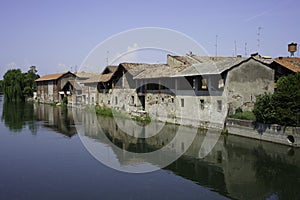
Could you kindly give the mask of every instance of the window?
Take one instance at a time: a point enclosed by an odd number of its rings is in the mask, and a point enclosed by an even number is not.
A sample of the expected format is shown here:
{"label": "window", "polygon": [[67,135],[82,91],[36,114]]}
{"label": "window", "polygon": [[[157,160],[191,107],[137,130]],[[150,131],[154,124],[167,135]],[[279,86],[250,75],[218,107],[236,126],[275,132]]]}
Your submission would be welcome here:
{"label": "window", "polygon": [[207,87],[207,79],[202,79],[202,84],[201,89],[205,89],[206,91]]}
{"label": "window", "polygon": [[200,99],[200,107],[203,111],[204,107],[204,99]]}
{"label": "window", "polygon": [[181,107],[184,107],[184,99],[181,99]]}
{"label": "window", "polygon": [[220,79],[219,81],[218,88],[220,88],[224,87],[224,79]]}
{"label": "window", "polygon": [[118,100],[116,95],[115,100],[115,105],[119,104],[118,103]]}
{"label": "window", "polygon": [[131,96],[131,105],[134,105],[134,96]]}
{"label": "window", "polygon": [[217,107],[218,105],[217,109],[218,111],[222,111],[222,100],[217,100]]}

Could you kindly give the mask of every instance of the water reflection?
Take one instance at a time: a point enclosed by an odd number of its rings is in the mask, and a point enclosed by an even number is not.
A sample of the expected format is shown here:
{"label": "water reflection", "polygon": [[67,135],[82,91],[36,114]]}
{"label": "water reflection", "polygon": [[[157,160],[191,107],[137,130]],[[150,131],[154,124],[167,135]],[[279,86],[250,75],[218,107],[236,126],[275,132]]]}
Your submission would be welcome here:
{"label": "water reflection", "polygon": [[[200,185],[225,196],[235,199],[297,199],[300,195],[300,191],[298,187],[300,184],[300,153],[299,149],[293,149],[289,147],[250,139],[233,136],[221,137],[216,145],[210,153],[202,160],[199,151],[207,132],[201,130],[197,130],[198,132],[192,144],[187,146],[184,139],[171,143],[177,131],[179,126],[169,124],[164,126],[157,135],[151,137],[137,138],[126,134],[121,128],[113,119],[99,116],[95,118],[91,113],[77,110],[83,130],[86,139],[97,145],[103,146],[110,160],[126,167],[133,167],[140,163],[146,163],[141,157],[130,157],[127,152],[138,152],[142,153],[151,152],[170,144],[170,149],[175,153],[180,153],[188,148],[185,154],[164,169],[194,182]],[[27,125],[33,133],[37,132],[39,121],[46,121],[43,125],[70,137],[76,133],[72,110],[68,109],[66,110],[59,107],[52,107],[48,105],[37,105],[29,104],[19,105],[3,104],[2,119],[7,127],[14,131],[19,131]],[[132,129],[134,135],[146,134],[156,127],[142,129],[142,133]],[[127,127],[127,119],[122,119],[121,124]],[[111,143],[113,143],[122,153],[116,152]],[[189,130],[190,128],[186,127],[186,137],[189,137]],[[156,165],[155,161],[151,164]],[[161,127],[160,123],[157,127]]]}
{"label": "water reflection", "polygon": [[[50,105],[29,103],[17,102],[10,102],[2,101],[1,97],[2,109],[2,115],[1,119],[4,123],[6,127],[8,127],[11,132],[21,132],[24,128],[28,128],[34,136],[38,133],[38,129],[39,125],[50,128],[55,131],[71,138],[76,133],[76,129],[74,125],[74,121],[72,113],[68,108],[56,107],[50,106]],[[42,121],[44,123],[38,123]]]}
{"label": "water reflection", "polygon": [[[206,135],[205,131],[198,130],[197,136],[185,154],[164,169],[169,170],[178,175],[197,183],[221,194],[236,199],[294,199],[300,195],[298,187],[300,183],[300,164],[299,149],[291,149],[290,147],[244,138],[233,136],[222,136],[211,152],[203,159],[200,158],[200,148]],[[169,143],[176,133],[178,126],[174,125],[165,125],[163,129],[157,135],[147,138],[138,139],[128,135],[121,130],[112,118],[99,117],[92,119],[92,115],[85,113],[82,121],[85,125],[85,135],[97,142],[105,145],[113,150],[110,146],[109,142],[115,144],[118,148],[133,152],[151,152],[160,148]],[[114,152],[116,158],[121,165],[133,166],[144,161],[140,158],[127,156],[125,151],[122,153]],[[185,151],[185,139],[178,141],[173,145],[173,151],[178,152]],[[103,131],[99,131],[98,122]],[[143,134],[148,134],[145,128]],[[125,118],[122,123],[126,124]]]}
{"label": "water reflection", "polygon": [[55,131],[69,137],[71,137],[77,133],[74,123],[73,114],[72,115],[72,110],[66,107],[61,107],[59,106],[55,107],[43,104],[35,104],[34,111],[34,113],[38,120],[46,122],[42,125],[49,128],[50,128]]}
{"label": "water reflection", "polygon": [[2,115],[1,119],[9,129],[10,130],[14,132],[21,132],[24,127],[28,127],[30,131],[34,134],[38,133],[37,132],[36,125],[35,127],[36,117],[33,112],[34,108],[34,105],[29,103],[15,102],[5,102],[4,100],[2,110]]}

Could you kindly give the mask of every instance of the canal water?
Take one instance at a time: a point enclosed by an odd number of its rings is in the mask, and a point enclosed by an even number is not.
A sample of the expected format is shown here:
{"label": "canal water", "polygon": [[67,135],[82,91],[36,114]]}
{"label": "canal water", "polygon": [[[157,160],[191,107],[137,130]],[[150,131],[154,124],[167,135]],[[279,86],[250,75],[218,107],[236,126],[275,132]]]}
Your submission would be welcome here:
{"label": "canal water", "polygon": [[[108,160],[128,169],[134,168],[141,162],[146,165],[155,165],[139,158],[134,158],[125,153],[117,153],[112,146],[116,146],[124,152],[148,153],[161,148],[174,138],[176,133],[179,129],[177,125],[166,124],[157,135],[151,137],[139,139],[127,134],[119,128],[114,118],[96,116],[96,120],[91,117],[90,111],[76,111],[78,119],[74,119],[74,109],[48,106],[50,105],[25,103],[21,104],[6,103],[0,95],[0,112],[1,116],[0,131],[0,199],[6,200],[13,199],[43,200],[48,199],[73,199],[152,199],[294,199],[300,199],[300,149],[234,136],[220,136],[217,143],[207,156],[201,157],[199,150],[207,133],[203,130],[198,130],[196,136],[184,155],[164,168],[152,172],[135,174],[122,172],[111,168],[95,159],[95,155],[91,155],[84,145],[82,139],[93,141],[94,145],[107,152]],[[183,151],[185,142],[173,146],[176,152]],[[121,123],[130,127],[130,120],[122,119]],[[95,124],[101,124],[101,132],[95,129]],[[77,123],[83,127],[79,135]],[[159,122],[156,126],[162,126]],[[187,132],[191,129],[186,127]]]}

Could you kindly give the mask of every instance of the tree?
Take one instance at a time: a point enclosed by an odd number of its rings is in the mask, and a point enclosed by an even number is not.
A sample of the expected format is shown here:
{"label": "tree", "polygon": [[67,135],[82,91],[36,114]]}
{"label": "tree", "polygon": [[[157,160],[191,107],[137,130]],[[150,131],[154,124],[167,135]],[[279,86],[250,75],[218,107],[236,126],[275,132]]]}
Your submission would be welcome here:
{"label": "tree", "polygon": [[36,91],[36,84],[35,80],[40,77],[37,73],[36,67],[35,66],[31,66],[29,70],[24,75],[24,82],[23,95],[26,97],[31,97],[33,96],[33,92]]}
{"label": "tree", "polygon": [[273,94],[264,94],[264,95],[260,95],[257,97],[253,112],[256,118],[256,121],[268,124],[276,123],[276,110],[274,106]]}
{"label": "tree", "polygon": [[24,100],[22,91],[23,89],[23,79],[24,77],[20,69],[13,69],[9,70],[5,73],[3,81],[3,89],[5,100],[10,101],[20,101]]}
{"label": "tree", "polygon": [[0,80],[0,94],[3,93],[2,84],[3,84],[3,80]]}
{"label": "tree", "polygon": [[35,66],[31,66],[27,73],[22,73],[20,69],[11,69],[9,70],[5,73],[2,85],[3,89],[4,96],[6,101],[23,101],[27,98],[33,96],[33,92],[37,89],[36,88],[35,80],[40,77],[37,73],[36,67]]}
{"label": "tree", "polygon": [[295,126],[299,126],[300,102],[300,73],[298,73],[293,75],[289,75],[285,77],[280,78],[277,83],[277,88],[273,95],[276,111],[278,120],[282,125]]}
{"label": "tree", "polygon": [[274,94],[266,94],[258,96],[253,111],[255,115],[258,122],[267,123],[277,123],[286,126],[300,126],[300,117],[299,119],[300,111],[300,73],[298,73],[293,75],[289,75],[285,77],[281,77],[277,82],[277,88]]}

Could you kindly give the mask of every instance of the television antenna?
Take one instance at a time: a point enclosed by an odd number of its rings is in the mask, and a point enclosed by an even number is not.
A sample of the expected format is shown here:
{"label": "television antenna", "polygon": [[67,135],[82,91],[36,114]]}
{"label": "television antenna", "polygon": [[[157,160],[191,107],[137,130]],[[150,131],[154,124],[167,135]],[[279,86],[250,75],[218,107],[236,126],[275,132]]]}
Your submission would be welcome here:
{"label": "television antenna", "polygon": [[215,54],[216,58],[217,56],[218,50],[217,52],[218,44],[218,35],[216,35],[216,39],[215,48]]}
{"label": "television antenna", "polygon": [[257,50],[258,54],[260,50],[260,46],[261,38],[260,40],[261,32],[262,27],[259,26],[258,28],[257,37]]}

